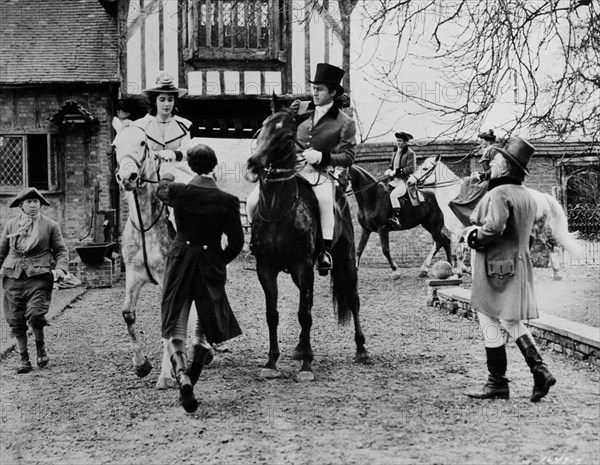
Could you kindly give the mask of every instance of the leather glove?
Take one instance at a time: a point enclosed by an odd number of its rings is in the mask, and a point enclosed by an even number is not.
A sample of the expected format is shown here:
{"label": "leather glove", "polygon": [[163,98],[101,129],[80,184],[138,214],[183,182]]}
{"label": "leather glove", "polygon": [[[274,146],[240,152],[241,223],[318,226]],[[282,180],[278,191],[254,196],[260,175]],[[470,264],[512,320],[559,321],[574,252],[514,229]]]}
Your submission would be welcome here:
{"label": "leather glove", "polygon": [[320,163],[322,158],[322,152],[312,149],[306,149],[303,153],[303,155],[307,162],[314,165]]}
{"label": "leather glove", "polygon": [[394,170],[390,169],[387,169],[384,173],[385,176],[393,177],[394,175]]}
{"label": "leather glove", "polygon": [[485,248],[479,241],[477,237],[478,232],[479,228],[475,227],[471,227],[473,228],[467,233],[467,243],[469,247],[475,250],[482,250]]}
{"label": "leather glove", "polygon": [[170,150],[161,150],[157,152],[158,157],[163,161],[168,162],[172,162],[176,160],[176,155],[174,151]]}
{"label": "leather glove", "polygon": [[57,281],[65,279],[67,275],[64,270],[60,269],[56,269],[52,271],[54,279],[54,281]]}

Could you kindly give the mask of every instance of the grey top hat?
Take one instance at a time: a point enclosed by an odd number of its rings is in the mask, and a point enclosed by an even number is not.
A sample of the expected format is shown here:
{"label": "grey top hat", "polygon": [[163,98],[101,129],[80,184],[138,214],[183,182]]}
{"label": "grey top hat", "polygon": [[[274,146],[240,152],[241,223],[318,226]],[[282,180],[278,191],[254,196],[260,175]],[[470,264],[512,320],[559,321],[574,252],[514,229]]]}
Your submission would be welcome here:
{"label": "grey top hat", "polygon": [[178,88],[173,85],[173,77],[169,74],[163,71],[160,71],[156,79],[156,87],[144,89],[142,93],[148,97],[152,94],[165,93],[171,93],[176,94],[179,98],[187,93],[187,89],[182,88]]}
{"label": "grey top hat", "polygon": [[44,205],[49,206],[50,204],[43,196],[35,187],[29,187],[24,189],[13,199],[9,205],[9,208],[13,208],[20,207],[22,201],[29,199],[35,199],[35,198],[39,199],[41,204]]}
{"label": "grey top hat", "polygon": [[530,174],[527,168],[527,166],[535,150],[535,148],[526,140],[517,136],[507,140],[503,146],[499,147],[493,147],[493,150],[501,153],[510,162],[522,171],[528,176]]}

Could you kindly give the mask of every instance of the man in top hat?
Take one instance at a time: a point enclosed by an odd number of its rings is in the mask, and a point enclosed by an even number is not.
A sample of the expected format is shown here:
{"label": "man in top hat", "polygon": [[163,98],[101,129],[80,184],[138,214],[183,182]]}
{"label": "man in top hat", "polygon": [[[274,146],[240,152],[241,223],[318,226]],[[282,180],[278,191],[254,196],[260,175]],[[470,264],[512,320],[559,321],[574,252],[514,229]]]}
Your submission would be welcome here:
{"label": "man in top hat", "polygon": [[533,375],[534,385],[530,400],[535,403],[545,396],[556,381],[543,361],[532,337],[521,321],[538,318],[538,310],[535,298],[532,263],[529,250],[529,239],[536,215],[536,201],[522,184],[529,172],[527,166],[535,150],[530,143],[518,136],[508,140],[504,147],[494,147],[489,189],[471,215],[471,222],[476,225],[468,235],[468,245],[475,250],[475,256],[471,304],[478,312],[478,318],[483,331],[489,377],[482,390],[466,393],[472,398],[509,398],[509,388],[506,376],[507,360],[502,327],[513,337]]}
{"label": "man in top hat", "polygon": [[[344,73],[342,69],[326,63],[318,63],[315,75],[311,82],[312,104],[308,111],[298,116],[297,143],[297,155],[301,174],[311,184],[319,205],[321,229],[324,242],[324,249],[317,259],[317,267],[321,275],[326,276],[332,267],[332,258],[330,254],[334,230],[334,182],[327,172],[333,167],[350,167],[355,160],[356,128],[354,120],[340,109],[340,97],[345,92],[341,84]],[[247,212],[251,222],[258,201],[259,191],[256,187],[247,198]]]}
{"label": "man in top hat", "polygon": [[41,213],[41,205],[51,205],[35,187],[29,187],[20,192],[10,204],[9,208],[21,208],[21,213],[7,222],[0,236],[0,275],[3,275],[4,301],[4,315],[13,335],[16,339],[20,360],[16,373],[26,373],[32,370],[28,352],[27,339],[27,326],[31,328],[35,338],[38,367],[42,368],[46,366],[49,360],[45,349],[44,328],[48,323],[45,317],[49,309],[54,281],[53,269],[59,279],[66,277],[68,270],[68,253],[58,223]]}
{"label": "man in top hat", "polygon": [[[397,148],[392,158],[390,166],[384,174],[392,178],[389,183],[393,188],[390,194],[390,199],[393,210],[392,216],[388,222],[390,226],[400,229],[401,225],[399,217],[405,200],[404,197],[407,192],[407,180],[412,173],[416,170],[416,157],[415,152],[410,149],[408,145],[413,136],[405,132],[396,132],[395,135]],[[411,187],[416,189],[416,185]]]}
{"label": "man in top hat", "polygon": [[[145,89],[141,92],[148,98],[150,109],[147,115],[131,123],[144,131],[149,141],[149,148],[160,156],[164,161],[180,161],[185,160],[186,153],[190,143],[190,135],[191,121],[177,115],[177,110],[176,106],[178,99],[187,93],[187,89],[175,87],[173,83],[173,77],[162,70],[156,78],[156,86]],[[187,166],[185,171],[193,175]]]}

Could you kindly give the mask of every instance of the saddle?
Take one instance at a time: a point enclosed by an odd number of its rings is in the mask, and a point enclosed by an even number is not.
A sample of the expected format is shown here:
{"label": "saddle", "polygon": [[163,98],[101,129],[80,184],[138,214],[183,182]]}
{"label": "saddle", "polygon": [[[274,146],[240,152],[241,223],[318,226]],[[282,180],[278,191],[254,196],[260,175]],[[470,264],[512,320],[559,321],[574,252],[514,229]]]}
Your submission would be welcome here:
{"label": "saddle", "polygon": [[[403,184],[405,188],[403,193],[399,198],[408,198],[413,206],[417,206],[425,201],[423,194],[417,188],[415,184],[409,184],[405,182]],[[385,185],[389,195],[397,185],[390,184]]]}

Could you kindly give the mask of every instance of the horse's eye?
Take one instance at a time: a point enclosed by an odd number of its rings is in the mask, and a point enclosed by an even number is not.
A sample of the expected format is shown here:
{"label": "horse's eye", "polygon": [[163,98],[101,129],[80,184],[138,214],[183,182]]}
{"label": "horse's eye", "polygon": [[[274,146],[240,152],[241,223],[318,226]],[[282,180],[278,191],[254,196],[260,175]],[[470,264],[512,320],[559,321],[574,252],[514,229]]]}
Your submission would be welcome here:
{"label": "horse's eye", "polygon": [[141,141],[141,145],[142,147],[145,146],[146,142],[145,141]]}

